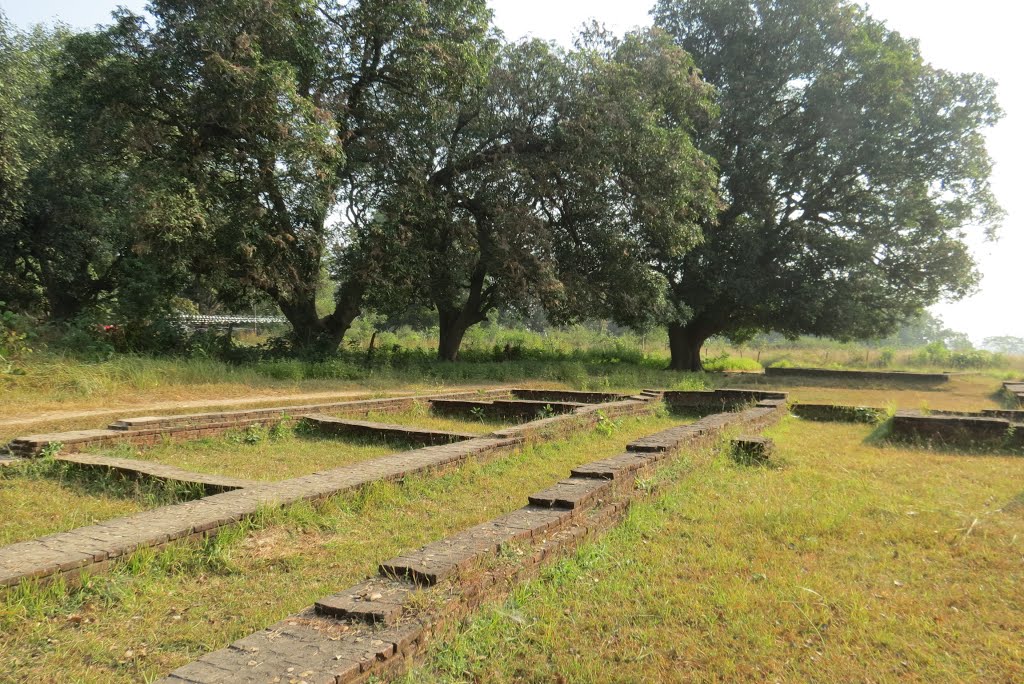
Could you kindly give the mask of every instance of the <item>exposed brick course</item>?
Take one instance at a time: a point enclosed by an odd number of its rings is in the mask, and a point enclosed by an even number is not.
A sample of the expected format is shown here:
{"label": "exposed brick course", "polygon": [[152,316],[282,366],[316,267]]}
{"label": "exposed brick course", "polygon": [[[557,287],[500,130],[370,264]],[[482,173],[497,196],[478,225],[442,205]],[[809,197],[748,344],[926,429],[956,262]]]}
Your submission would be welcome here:
{"label": "exposed brick course", "polygon": [[710,391],[672,391],[664,392],[663,398],[670,409],[683,412],[695,410],[700,411],[729,411],[768,400],[785,400],[787,396],[785,392],[739,389],[718,389]]}
{"label": "exposed brick course", "polygon": [[101,455],[72,453],[57,455],[55,460],[81,468],[112,471],[133,477],[201,486],[207,491],[213,493],[231,491],[260,484],[260,482],[226,476],[192,472],[172,466],[143,460],[110,457]]}
{"label": "exposed brick course", "polygon": [[306,422],[319,431],[325,434],[396,439],[412,444],[422,444],[427,446],[452,443],[475,438],[481,435],[470,433],[458,433],[407,426],[364,421],[339,419],[319,414],[310,414],[302,417]]}
{"label": "exposed brick course", "polygon": [[948,446],[971,448],[990,448],[1014,450],[1024,448],[1024,424],[1015,423],[1004,418],[992,417],[975,414],[924,414],[919,411],[898,411],[892,421],[891,439],[900,440],[910,439]]}
{"label": "exposed brick course", "polygon": [[790,406],[790,412],[803,419],[817,421],[863,423],[875,423],[885,417],[887,413],[885,409],[873,407],[849,406],[826,404],[813,404],[795,403]]}

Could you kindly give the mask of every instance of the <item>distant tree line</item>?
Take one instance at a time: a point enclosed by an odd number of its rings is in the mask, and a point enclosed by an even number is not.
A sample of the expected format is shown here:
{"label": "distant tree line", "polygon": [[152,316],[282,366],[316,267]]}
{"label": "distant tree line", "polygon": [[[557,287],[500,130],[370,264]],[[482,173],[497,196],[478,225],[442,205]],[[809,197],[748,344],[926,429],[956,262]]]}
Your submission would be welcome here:
{"label": "distant tree line", "polygon": [[395,319],[428,309],[437,318],[440,359],[456,360],[465,331],[497,311],[543,318],[558,325],[596,318],[641,330],[659,326],[668,329],[673,369],[700,369],[700,347],[713,335],[743,341],[762,331],[841,338],[884,337],[940,299],[963,297],[979,280],[963,236],[971,225],[994,234],[1002,215],[989,186],[991,164],[982,133],[1002,116],[989,79],[937,69],[924,62],[917,45],[845,0],[659,0],[650,26],[617,38],[596,25],[582,32],[570,50],[535,40],[509,42],[495,29],[484,0],[151,0],[146,17],[119,10],[109,26],[80,34],[61,28],[17,31],[0,16],[0,300],[13,310],[60,322],[96,314],[142,329],[188,302],[234,310],[279,309],[290,324],[289,344],[299,352],[335,351],[355,318],[370,310]]}

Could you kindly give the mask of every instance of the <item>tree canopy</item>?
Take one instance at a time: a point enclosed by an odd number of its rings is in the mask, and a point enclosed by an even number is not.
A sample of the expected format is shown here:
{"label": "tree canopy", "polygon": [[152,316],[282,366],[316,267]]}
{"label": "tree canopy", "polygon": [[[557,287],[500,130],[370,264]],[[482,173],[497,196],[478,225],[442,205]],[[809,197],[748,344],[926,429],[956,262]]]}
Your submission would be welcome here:
{"label": "tree canopy", "polygon": [[698,241],[700,222],[710,219],[717,205],[713,162],[693,146],[689,132],[713,110],[710,89],[696,77],[692,60],[659,32],[632,33],[621,42],[593,32],[577,50],[565,53],[537,40],[503,46],[491,58],[485,78],[471,88],[441,117],[434,116],[389,138],[395,146],[388,157],[403,176],[390,187],[372,228],[379,242],[395,246],[377,293],[377,306],[404,306],[417,299],[436,308],[440,319],[439,357],[453,361],[465,330],[497,309],[525,311],[533,302],[540,302],[557,322],[604,316],[637,326],[660,319],[666,283],[652,267],[654,257],[676,257]]}
{"label": "tree canopy", "polygon": [[991,81],[979,75],[950,73],[925,63],[916,44],[871,18],[862,7],[840,0],[660,0],[654,11],[655,21],[695,58],[706,80],[718,89],[721,116],[699,143],[720,165],[724,206],[714,223],[705,224],[703,244],[666,268],[680,316],[669,325],[674,369],[699,369],[699,348],[708,336],[722,334],[740,338],[758,330],[848,338],[884,335],[941,298],[960,298],[972,290],[978,278],[963,236],[968,225],[994,231],[1002,215],[989,186],[991,166],[982,131],[1001,117]]}

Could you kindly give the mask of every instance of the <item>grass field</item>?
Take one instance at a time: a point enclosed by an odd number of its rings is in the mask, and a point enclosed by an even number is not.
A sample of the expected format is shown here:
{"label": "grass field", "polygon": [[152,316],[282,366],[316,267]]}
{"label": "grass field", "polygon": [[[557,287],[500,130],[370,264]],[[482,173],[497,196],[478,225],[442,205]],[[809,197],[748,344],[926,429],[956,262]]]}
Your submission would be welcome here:
{"label": "grass field", "polygon": [[182,442],[168,442],[152,447],[139,449],[130,445],[98,452],[123,458],[133,458],[175,466],[192,472],[214,474],[253,480],[273,481],[296,477],[414,448],[404,441],[397,440],[389,442],[383,440],[351,439],[298,434],[288,428],[276,431],[272,436],[267,430],[258,428],[237,432],[222,438],[211,438]]}
{"label": "grass field", "polygon": [[702,464],[683,464],[663,479],[659,496],[632,509],[626,523],[573,556],[545,570],[540,578],[515,589],[508,602],[489,606],[434,646],[426,663],[406,676],[405,682],[805,682],[1024,682],[1024,504],[1007,505],[1024,491],[1024,459],[1014,457],[942,455],[872,442],[872,427],[787,421],[771,431],[779,448],[773,468],[737,467],[722,453],[707,454]]}
{"label": "grass field", "polygon": [[573,465],[621,452],[626,442],[681,422],[667,417],[622,418],[610,437],[595,429],[562,441],[529,447],[481,466],[473,463],[442,477],[410,477],[404,485],[380,484],[358,494],[335,497],[318,508],[303,505],[265,515],[260,521],[202,545],[178,544],[161,553],[139,552],[130,563],[112,574],[89,579],[83,589],[68,590],[59,585],[46,588],[23,588],[0,596],[0,644],[5,676],[14,681],[135,682],[155,678],[207,652],[222,646],[373,574],[378,563],[406,549],[422,545],[524,505],[528,495],[564,477]]}

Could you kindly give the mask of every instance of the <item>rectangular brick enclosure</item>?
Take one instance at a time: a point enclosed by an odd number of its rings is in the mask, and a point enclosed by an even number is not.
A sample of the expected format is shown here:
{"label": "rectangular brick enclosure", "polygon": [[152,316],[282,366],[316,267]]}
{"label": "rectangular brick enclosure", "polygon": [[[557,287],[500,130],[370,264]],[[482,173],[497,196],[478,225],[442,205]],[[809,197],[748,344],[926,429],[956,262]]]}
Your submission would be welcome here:
{"label": "rectangular brick enclosure", "polygon": [[178,539],[205,536],[255,514],[262,507],[278,507],[301,501],[312,501],[354,490],[375,482],[399,480],[413,474],[439,471],[455,467],[472,458],[483,458],[514,449],[528,439],[549,439],[565,432],[586,428],[597,423],[604,411],[609,415],[638,414],[653,411],[654,403],[651,396],[598,405],[582,405],[574,412],[509,428],[487,435],[472,435],[466,440],[398,453],[300,477],[262,484],[216,477],[199,483],[197,474],[126,459],[61,456],[80,464],[117,470],[128,468],[138,475],[192,482],[230,491],[113,520],[0,548],[0,587],[17,585],[27,580],[50,581],[60,577],[75,579],[82,571],[99,572],[139,548],[158,547]]}

